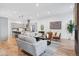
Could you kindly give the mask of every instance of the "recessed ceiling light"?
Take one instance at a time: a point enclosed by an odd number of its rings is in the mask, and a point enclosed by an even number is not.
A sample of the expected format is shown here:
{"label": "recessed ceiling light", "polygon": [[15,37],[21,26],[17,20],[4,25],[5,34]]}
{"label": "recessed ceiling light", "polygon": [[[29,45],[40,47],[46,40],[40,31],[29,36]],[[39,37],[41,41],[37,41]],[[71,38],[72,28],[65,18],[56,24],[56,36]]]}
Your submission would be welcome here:
{"label": "recessed ceiling light", "polygon": [[39,3],[36,3],[36,7],[39,7]]}

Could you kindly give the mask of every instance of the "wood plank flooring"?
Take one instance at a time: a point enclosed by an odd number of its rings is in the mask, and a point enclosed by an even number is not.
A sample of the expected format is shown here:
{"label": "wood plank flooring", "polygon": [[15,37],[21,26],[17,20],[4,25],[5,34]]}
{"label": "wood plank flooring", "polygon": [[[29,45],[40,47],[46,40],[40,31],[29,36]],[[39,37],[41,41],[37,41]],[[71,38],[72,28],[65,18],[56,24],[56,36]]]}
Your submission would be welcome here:
{"label": "wood plank flooring", "polygon": [[[17,44],[15,38],[16,37],[12,37],[10,38],[6,41],[0,43],[0,55],[3,56],[28,56],[28,54],[26,54],[19,49],[18,50]],[[74,40],[66,40],[62,39],[60,43],[60,45],[58,49],[56,49],[60,52],[62,52],[66,54],[63,56],[75,56],[74,44]],[[63,54],[60,54],[61,57]]]}

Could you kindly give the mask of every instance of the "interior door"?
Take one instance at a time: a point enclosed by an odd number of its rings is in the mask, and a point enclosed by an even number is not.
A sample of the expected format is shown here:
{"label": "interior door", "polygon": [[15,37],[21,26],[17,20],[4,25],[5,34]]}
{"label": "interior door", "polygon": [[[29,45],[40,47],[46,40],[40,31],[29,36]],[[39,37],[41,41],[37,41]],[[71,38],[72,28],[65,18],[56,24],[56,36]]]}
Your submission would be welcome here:
{"label": "interior door", "polygon": [[4,40],[8,38],[8,19],[4,17],[0,17],[0,41]]}

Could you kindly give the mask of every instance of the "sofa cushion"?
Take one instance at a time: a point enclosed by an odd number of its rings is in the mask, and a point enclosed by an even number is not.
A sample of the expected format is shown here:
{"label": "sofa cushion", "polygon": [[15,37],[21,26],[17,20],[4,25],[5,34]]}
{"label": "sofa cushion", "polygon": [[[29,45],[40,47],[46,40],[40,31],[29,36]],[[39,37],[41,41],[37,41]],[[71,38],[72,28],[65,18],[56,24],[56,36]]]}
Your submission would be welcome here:
{"label": "sofa cushion", "polygon": [[56,37],[59,37],[60,35],[60,33],[57,33]]}
{"label": "sofa cushion", "polygon": [[33,37],[23,35],[19,35],[19,39],[23,40],[30,43],[36,43],[36,39]]}
{"label": "sofa cushion", "polygon": [[22,40],[24,39],[24,35],[18,35],[18,38]]}
{"label": "sofa cushion", "polygon": [[32,32],[25,31],[24,35],[27,36],[34,37],[36,35],[34,34],[36,33]]}
{"label": "sofa cushion", "polygon": [[43,35],[40,33],[36,33],[35,37],[41,37]]}
{"label": "sofa cushion", "polygon": [[53,37],[56,36],[56,32],[53,32],[53,36],[52,34]]}
{"label": "sofa cushion", "polygon": [[24,35],[29,36],[30,36],[30,32],[26,31],[25,31]]}

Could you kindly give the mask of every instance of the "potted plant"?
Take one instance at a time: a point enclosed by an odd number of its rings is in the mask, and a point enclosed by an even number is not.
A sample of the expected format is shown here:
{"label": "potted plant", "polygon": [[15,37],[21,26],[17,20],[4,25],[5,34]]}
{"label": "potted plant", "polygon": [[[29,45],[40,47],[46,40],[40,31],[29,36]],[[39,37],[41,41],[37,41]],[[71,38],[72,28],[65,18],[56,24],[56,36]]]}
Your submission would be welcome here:
{"label": "potted plant", "polygon": [[73,31],[74,27],[74,24],[71,19],[67,27],[67,29],[71,36],[72,36]]}

